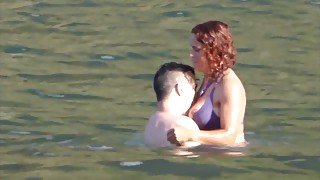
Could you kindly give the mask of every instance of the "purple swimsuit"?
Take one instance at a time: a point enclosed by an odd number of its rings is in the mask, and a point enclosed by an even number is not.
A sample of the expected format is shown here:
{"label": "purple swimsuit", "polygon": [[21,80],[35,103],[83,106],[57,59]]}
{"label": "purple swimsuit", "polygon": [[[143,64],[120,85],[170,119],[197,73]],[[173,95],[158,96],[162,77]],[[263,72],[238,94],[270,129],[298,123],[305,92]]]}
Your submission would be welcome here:
{"label": "purple swimsuit", "polygon": [[[201,130],[210,130],[219,129],[221,128],[220,123],[220,117],[218,117],[215,113],[213,109],[213,102],[214,88],[210,93],[209,97],[205,100],[205,102],[201,108],[194,114],[193,118]],[[204,88],[202,93],[200,94],[203,95],[204,93],[210,85],[209,83],[208,87]]]}

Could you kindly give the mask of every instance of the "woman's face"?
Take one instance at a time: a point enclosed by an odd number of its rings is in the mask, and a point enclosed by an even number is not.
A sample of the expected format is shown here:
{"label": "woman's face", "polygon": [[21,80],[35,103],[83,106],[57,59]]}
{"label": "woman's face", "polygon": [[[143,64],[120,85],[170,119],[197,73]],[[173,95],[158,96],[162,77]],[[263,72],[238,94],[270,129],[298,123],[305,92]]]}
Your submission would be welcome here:
{"label": "woman's face", "polygon": [[193,66],[197,71],[201,72],[206,73],[208,69],[208,66],[207,61],[204,56],[203,48],[202,44],[198,41],[197,40],[195,34],[192,33],[189,39],[191,48],[190,55],[191,60],[193,64]]}

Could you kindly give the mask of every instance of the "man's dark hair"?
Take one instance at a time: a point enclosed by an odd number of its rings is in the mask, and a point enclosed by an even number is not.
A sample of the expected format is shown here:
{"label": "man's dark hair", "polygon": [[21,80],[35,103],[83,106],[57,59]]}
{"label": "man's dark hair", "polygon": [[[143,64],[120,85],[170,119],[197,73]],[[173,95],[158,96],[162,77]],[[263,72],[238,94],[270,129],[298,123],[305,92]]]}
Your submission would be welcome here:
{"label": "man's dark hair", "polygon": [[[188,65],[183,64],[174,62],[170,62],[162,65],[156,73],[154,77],[153,86],[157,99],[158,102],[163,100],[170,92],[175,86],[177,84],[176,79],[176,77],[180,74],[178,73],[183,73],[186,78],[191,84],[195,84],[195,75],[194,68]],[[192,76],[187,72],[192,73],[193,76]]]}

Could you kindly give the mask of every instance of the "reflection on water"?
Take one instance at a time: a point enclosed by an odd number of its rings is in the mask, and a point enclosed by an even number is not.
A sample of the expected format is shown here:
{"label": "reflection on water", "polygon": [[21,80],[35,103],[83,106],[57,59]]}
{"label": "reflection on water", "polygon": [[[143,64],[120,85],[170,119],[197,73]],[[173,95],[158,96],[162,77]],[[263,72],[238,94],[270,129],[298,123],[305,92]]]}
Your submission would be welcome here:
{"label": "reflection on water", "polygon": [[173,155],[180,156],[184,156],[188,158],[192,158],[210,156],[226,156],[231,157],[246,156],[246,152],[247,148],[246,146],[242,147],[221,147],[209,145],[201,145],[191,148],[180,148],[172,150]]}
{"label": "reflection on water", "polygon": [[[156,159],[152,159],[144,161],[140,165],[134,166],[121,166],[122,169],[126,171],[142,172],[151,175],[162,175],[172,177],[176,176],[181,177],[202,178],[206,178],[223,177],[224,173],[231,174],[242,174],[250,172],[239,168],[233,168],[222,166],[211,164],[200,163],[194,162],[174,162],[163,159],[159,159],[155,158]],[[105,166],[118,167],[120,163],[118,161],[106,162],[103,161],[99,163]]]}
{"label": "reflection on water", "polygon": [[[257,0],[252,1],[238,0],[208,2],[187,0],[182,2],[157,1],[153,0],[147,2],[133,1],[76,0],[71,2],[65,0],[53,1],[0,1],[0,94],[0,179],[74,179],[80,177],[86,179],[118,179],[129,178],[149,179],[155,175],[160,178],[179,179],[210,178],[247,179],[276,177],[274,178],[319,179],[319,139],[319,91],[319,32],[320,0],[293,1]],[[246,138],[251,144],[241,149],[229,149],[212,147],[188,149],[180,152],[182,156],[177,156],[169,149],[150,149],[143,144],[143,128],[156,106],[152,84],[153,74],[162,63],[170,61],[177,61],[190,64],[189,57],[188,37],[191,27],[197,23],[210,19],[216,19],[224,21],[230,25],[238,52],[236,70],[243,82],[247,92],[247,109],[245,119]]]}

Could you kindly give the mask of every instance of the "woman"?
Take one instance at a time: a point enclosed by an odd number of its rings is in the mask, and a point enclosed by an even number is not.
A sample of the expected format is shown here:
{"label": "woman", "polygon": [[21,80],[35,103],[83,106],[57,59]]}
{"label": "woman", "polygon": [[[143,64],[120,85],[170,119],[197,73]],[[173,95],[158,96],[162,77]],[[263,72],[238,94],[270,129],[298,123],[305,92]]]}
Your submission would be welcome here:
{"label": "woman", "polygon": [[194,105],[190,108],[188,116],[193,118],[198,125],[201,131],[192,131],[179,127],[169,130],[167,136],[169,142],[178,145],[190,140],[199,142],[204,144],[225,145],[234,146],[245,143],[243,129],[243,120],[245,112],[246,101],[245,90],[240,80],[232,69],[231,69],[235,63],[236,50],[233,44],[233,40],[227,24],[219,21],[209,21],[197,25],[191,30],[190,41],[191,50],[190,55],[194,68],[199,72],[203,73],[204,77],[200,89],[198,90]]}

